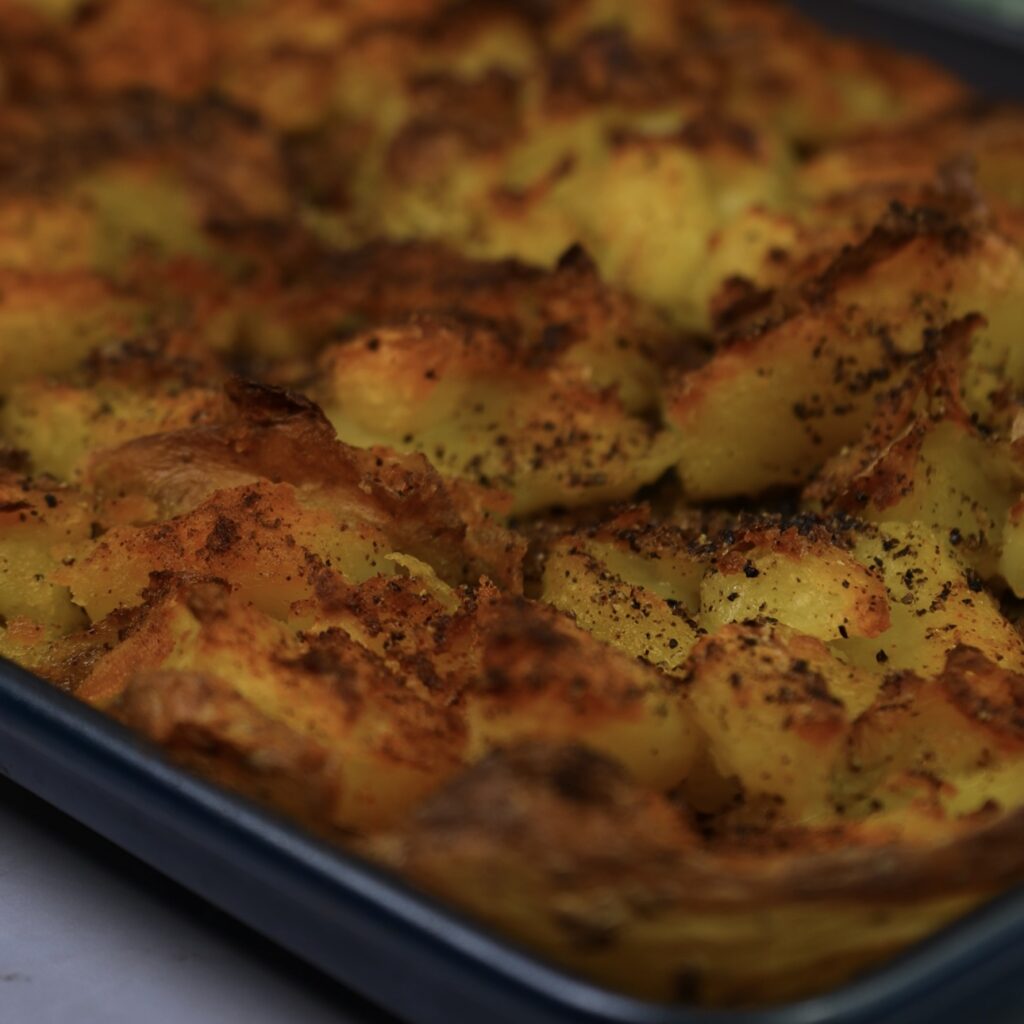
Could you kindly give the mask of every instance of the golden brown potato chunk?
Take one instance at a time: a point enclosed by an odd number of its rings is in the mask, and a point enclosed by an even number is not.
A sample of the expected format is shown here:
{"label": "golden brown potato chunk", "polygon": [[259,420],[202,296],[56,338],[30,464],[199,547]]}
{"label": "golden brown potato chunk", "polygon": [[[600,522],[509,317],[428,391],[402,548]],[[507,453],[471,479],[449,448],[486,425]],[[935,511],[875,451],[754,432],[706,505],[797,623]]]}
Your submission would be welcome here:
{"label": "golden brown potato chunk", "polygon": [[355,444],[386,444],[398,450],[423,452],[444,472],[511,492],[513,513],[531,513],[553,505],[570,506],[625,498],[666,471],[672,455],[666,434],[654,422],[659,361],[686,358],[686,349],[653,320],[639,315],[626,297],[600,285],[594,267],[580,250],[570,251],[553,274],[543,275],[512,263],[485,265],[472,271],[472,297],[462,314],[453,317],[447,307],[459,284],[470,276],[467,265],[440,251],[435,255],[447,273],[427,269],[427,285],[418,272],[432,250],[408,248],[394,252],[399,267],[377,275],[372,301],[378,316],[393,315],[409,308],[409,289],[421,307],[439,312],[365,326],[357,336],[327,347],[319,357],[313,395],[320,401],[341,438]]}
{"label": "golden brown potato chunk", "polygon": [[858,438],[872,416],[875,395],[903,380],[914,357],[925,348],[930,332],[957,317],[983,309],[989,324],[974,337],[971,375],[982,380],[997,365],[1010,380],[1016,380],[1014,341],[1024,279],[1019,254],[994,234],[976,234],[937,211],[896,209],[856,248],[844,250],[832,264],[748,331],[729,339],[704,367],[678,377],[665,392],[665,416],[678,433],[679,473],[688,496],[696,500],[755,494],[769,487],[802,483],[831,455]]}
{"label": "golden brown potato chunk", "polygon": [[961,557],[985,578],[995,575],[999,563],[1004,528],[1010,508],[1021,488],[1022,478],[1008,438],[976,422],[962,402],[962,369],[972,331],[978,327],[976,319],[953,324],[934,359],[887,398],[862,438],[830,460],[805,492],[805,499],[832,511],[850,512],[874,522],[922,522],[947,535]]}
{"label": "golden brown potato chunk", "polygon": [[456,714],[438,709],[421,700],[369,653],[342,634],[326,634],[304,644],[276,622],[229,594],[224,584],[179,582],[170,578],[149,594],[149,607],[121,645],[97,660],[77,691],[81,698],[109,709],[192,766],[199,766],[234,788],[263,797],[287,811],[299,810],[320,828],[361,829],[389,824],[442,780],[461,760],[464,731]]}
{"label": "golden brown potato chunk", "polygon": [[957,815],[1011,810],[1021,805],[1020,775],[1024,744],[1020,707],[1024,701],[1024,677],[996,665],[977,649],[964,646],[951,651],[940,674],[933,681],[906,674],[886,683],[874,705],[865,711],[853,728],[848,757],[853,774],[846,779],[845,790],[859,799],[862,812],[911,803],[933,804]]}

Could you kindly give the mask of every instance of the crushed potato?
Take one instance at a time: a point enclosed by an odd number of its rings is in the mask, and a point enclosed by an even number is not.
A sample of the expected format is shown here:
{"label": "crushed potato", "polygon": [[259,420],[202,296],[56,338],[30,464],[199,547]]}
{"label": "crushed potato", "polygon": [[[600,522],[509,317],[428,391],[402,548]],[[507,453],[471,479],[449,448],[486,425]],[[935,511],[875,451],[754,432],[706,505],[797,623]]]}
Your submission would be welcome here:
{"label": "crushed potato", "polygon": [[412,0],[335,4],[290,0],[0,0],[0,654],[112,716],[187,767],[390,869],[576,972],[636,996],[717,1006],[753,1006],[820,993],[882,961],[1024,877],[1024,112],[1010,105],[981,105],[955,80],[917,59],[830,37],[775,0],[566,0],[528,4]]}

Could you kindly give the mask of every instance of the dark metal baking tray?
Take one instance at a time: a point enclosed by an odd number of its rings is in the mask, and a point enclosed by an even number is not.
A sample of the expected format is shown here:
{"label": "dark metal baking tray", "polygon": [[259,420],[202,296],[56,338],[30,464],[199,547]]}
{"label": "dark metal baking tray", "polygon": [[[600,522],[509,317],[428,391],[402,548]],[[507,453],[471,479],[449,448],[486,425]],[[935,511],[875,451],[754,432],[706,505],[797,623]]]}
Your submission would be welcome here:
{"label": "dark metal baking tray", "polygon": [[818,999],[762,1012],[719,1014],[641,1002],[611,993],[552,968],[371,866],[319,842],[279,818],[174,766],[156,749],[96,711],[11,664],[0,661],[0,772],[268,937],[404,1019],[420,1024],[700,1024],[709,1020],[725,1024],[954,1024],[993,1017],[976,1015],[1015,998],[1014,977],[1024,964],[1024,892],[1006,896],[867,978]]}
{"label": "dark metal baking tray", "polygon": [[[757,1012],[719,1013],[642,1002],[609,992],[548,965],[374,867],[319,842],[287,822],[174,766],[156,749],[97,712],[15,666],[0,660],[0,772],[191,890],[376,1003],[415,1024],[919,1024],[961,1024],[965,1021],[994,1021],[1012,1005],[1024,1020],[1024,890],[1009,893],[854,983],[811,1000]],[[1024,32],[973,14],[966,0],[853,0],[819,3],[799,4],[830,24],[934,55],[991,93],[1024,97]]]}
{"label": "dark metal baking tray", "polygon": [[795,6],[834,29],[889,43],[898,48],[919,52],[937,60],[983,91],[995,97],[1024,99],[1024,0],[1004,0],[1002,17],[993,15],[993,0],[841,0],[794,0]]}

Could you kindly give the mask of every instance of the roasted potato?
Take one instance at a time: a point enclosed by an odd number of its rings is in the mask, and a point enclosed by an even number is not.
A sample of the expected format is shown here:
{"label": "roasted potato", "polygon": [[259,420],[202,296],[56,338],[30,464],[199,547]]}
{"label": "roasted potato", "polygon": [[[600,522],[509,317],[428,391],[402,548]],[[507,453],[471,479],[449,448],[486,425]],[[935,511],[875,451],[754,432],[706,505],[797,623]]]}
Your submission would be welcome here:
{"label": "roasted potato", "polygon": [[982,104],[952,78],[916,59],[830,36],[776,0],[554,0],[525,4],[418,0],[336,3],[308,0],[0,0],[0,653],[137,732],[182,765],[405,877],[577,973],[632,996],[736,1008],[809,997],[867,970],[1024,877],[1024,632],[1024,349],[1024,133],[1018,108]]}
{"label": "roasted potato", "polygon": [[1024,266],[1017,251],[993,233],[977,233],[937,211],[895,208],[859,246],[843,250],[825,270],[806,281],[748,328],[729,336],[705,367],[681,375],[665,389],[665,417],[678,433],[679,473],[687,493],[694,501],[755,494],[769,487],[800,484],[844,446],[855,441],[868,424],[874,409],[874,396],[905,379],[910,361],[925,349],[931,332],[961,316],[983,310],[989,323],[974,336],[967,394],[983,405],[990,390],[983,382],[994,372],[1016,382],[1015,339],[1024,284]]}
{"label": "roasted potato", "polygon": [[457,715],[424,703],[361,647],[339,634],[323,634],[304,645],[279,624],[236,597],[221,582],[179,582],[168,575],[147,596],[148,606],[122,643],[97,661],[75,692],[83,699],[102,707],[168,748],[171,754],[238,789],[255,794],[314,823],[318,828],[363,829],[391,822],[458,766],[465,732]]}

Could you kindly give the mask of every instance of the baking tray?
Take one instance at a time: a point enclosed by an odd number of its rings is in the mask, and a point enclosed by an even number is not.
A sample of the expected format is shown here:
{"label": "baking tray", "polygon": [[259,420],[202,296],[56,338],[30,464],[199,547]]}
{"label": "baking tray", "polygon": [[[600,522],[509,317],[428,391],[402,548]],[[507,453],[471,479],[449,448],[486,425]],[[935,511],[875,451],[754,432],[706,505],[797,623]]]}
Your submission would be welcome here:
{"label": "baking tray", "polygon": [[1024,0],[846,0],[791,0],[804,13],[839,31],[885,42],[901,49],[919,52],[940,62],[979,89],[995,97],[1024,99]]}
{"label": "baking tray", "polygon": [[274,941],[403,1019],[420,1024],[896,1024],[950,1024],[995,1019],[989,1011],[1019,997],[1015,978],[1024,963],[1024,890],[1005,896],[858,982],[821,997],[761,1012],[721,1013],[649,1003],[620,996],[555,969],[364,862],[317,841],[281,819],[173,765],[159,751],[102,714],[9,663],[0,661],[0,772]]}
{"label": "baking tray", "polygon": [[[884,1024],[963,1024],[964,1020],[994,1022],[1009,1009],[1024,1021],[1024,889],[1007,894],[853,983],[813,999],[761,1011],[717,1012],[649,1003],[621,996],[556,969],[367,863],[316,840],[288,822],[173,765],[159,751],[103,715],[0,658],[0,773],[370,1000],[414,1024]],[[807,3],[797,4],[833,26],[932,54],[992,94],[1024,97],[1024,29],[980,17],[981,8],[969,0],[870,0]]]}

